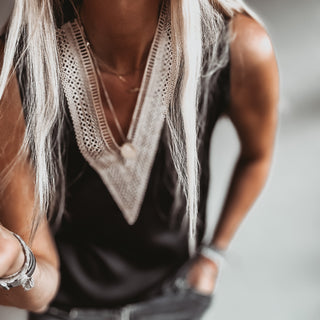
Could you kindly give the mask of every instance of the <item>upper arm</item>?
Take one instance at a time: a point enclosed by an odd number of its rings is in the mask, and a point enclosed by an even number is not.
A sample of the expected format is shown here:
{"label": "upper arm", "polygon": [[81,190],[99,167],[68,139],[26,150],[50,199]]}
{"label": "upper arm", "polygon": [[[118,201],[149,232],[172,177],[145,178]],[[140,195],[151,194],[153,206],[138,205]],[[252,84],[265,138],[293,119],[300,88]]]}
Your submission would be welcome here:
{"label": "upper arm", "polygon": [[230,82],[231,86],[230,95],[230,104],[227,113],[235,127],[239,137],[241,145],[241,153],[242,157],[250,159],[255,158],[269,158],[272,152],[277,120],[277,110],[279,90],[278,71],[277,65],[272,45],[269,37],[263,27],[258,23],[249,17],[242,15],[237,15],[232,22],[231,61],[231,71]]}
{"label": "upper arm", "polygon": [[[25,122],[22,109],[19,87],[16,77],[13,74],[8,83],[5,92],[0,102],[0,223],[6,228],[20,235],[31,247],[36,256],[41,256],[57,268],[58,260],[55,248],[47,221],[43,219],[34,237],[32,244],[29,242],[33,218],[34,218],[34,178],[33,169],[26,156],[16,158],[23,140],[25,129]],[[8,168],[11,168],[9,175],[5,175]],[[2,65],[0,56],[0,70]],[[11,164],[16,160],[14,167]],[[0,53],[2,52],[0,47]]]}

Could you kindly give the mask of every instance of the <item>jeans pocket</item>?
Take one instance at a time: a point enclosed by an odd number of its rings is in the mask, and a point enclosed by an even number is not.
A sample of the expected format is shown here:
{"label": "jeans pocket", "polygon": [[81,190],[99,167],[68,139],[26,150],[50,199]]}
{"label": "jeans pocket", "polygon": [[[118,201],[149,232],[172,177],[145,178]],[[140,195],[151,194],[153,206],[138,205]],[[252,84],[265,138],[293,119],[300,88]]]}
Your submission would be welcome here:
{"label": "jeans pocket", "polygon": [[178,270],[175,274],[172,281],[171,280],[171,285],[174,291],[188,293],[197,296],[206,300],[211,299],[212,299],[215,293],[215,289],[214,291],[210,293],[205,293],[200,291],[196,288],[191,285],[188,280],[188,274],[194,263],[197,259],[197,256],[194,257],[186,261]]}
{"label": "jeans pocket", "polygon": [[204,293],[200,291],[189,283],[187,279],[187,275],[186,274],[182,277],[177,277],[174,282],[173,285],[175,291],[178,292],[182,293],[186,295],[192,295],[204,300],[210,300],[213,298],[214,294],[212,293],[210,294]]}

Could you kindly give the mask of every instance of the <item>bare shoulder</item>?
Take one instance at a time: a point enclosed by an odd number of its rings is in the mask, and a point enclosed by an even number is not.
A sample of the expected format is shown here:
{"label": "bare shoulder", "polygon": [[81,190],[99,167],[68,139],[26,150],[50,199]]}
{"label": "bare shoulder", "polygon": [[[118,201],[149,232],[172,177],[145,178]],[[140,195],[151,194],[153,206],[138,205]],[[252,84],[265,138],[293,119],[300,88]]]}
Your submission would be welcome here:
{"label": "bare shoulder", "polygon": [[232,34],[231,39],[231,60],[233,67],[237,69],[237,71],[245,71],[251,68],[254,68],[267,62],[271,62],[275,60],[275,56],[273,46],[270,38],[266,30],[261,24],[250,17],[243,14],[238,14],[233,19],[231,23],[231,30]]}
{"label": "bare shoulder", "polygon": [[249,17],[239,13],[231,22],[231,29],[232,35],[230,47],[231,54],[230,55],[230,105],[226,112],[235,126],[242,145],[242,153],[249,158],[260,156],[267,153],[270,154],[277,121],[277,110],[279,95],[279,82],[278,69],[274,51],[270,38],[264,27],[260,23]]}
{"label": "bare shoulder", "polygon": [[271,39],[263,26],[252,18],[242,14],[239,14],[233,18],[231,25],[231,42],[230,47],[231,55],[231,108],[240,110],[253,108],[255,112],[261,111],[267,108],[274,108],[277,102],[279,85],[278,80],[278,67]]}

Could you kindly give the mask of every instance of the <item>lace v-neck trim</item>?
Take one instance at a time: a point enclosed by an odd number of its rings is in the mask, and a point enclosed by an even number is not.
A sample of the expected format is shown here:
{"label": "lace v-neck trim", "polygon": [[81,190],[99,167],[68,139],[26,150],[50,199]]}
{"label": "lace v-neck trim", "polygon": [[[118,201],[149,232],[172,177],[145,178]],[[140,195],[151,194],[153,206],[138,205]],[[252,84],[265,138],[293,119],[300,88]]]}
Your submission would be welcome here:
{"label": "lace v-neck trim", "polygon": [[157,30],[150,50],[141,88],[127,136],[137,151],[136,159],[125,160],[117,153],[112,150],[115,145],[103,111],[97,78],[92,60],[80,27],[76,21],[66,23],[58,31],[59,56],[61,72],[61,79],[70,112],[79,149],[83,156],[99,175],[117,204],[127,222],[132,225],[137,220],[144,197],[150,174],[157,150],[164,121],[165,113],[171,100],[177,75],[176,64],[176,55],[171,35],[169,6],[166,0],[160,14]]}
{"label": "lace v-neck trim", "polygon": [[[96,112],[102,136],[108,148],[118,149],[119,145],[115,140],[107,121],[103,108],[99,86],[99,81],[96,72],[92,73],[92,66],[94,66],[94,62],[91,56],[90,51],[87,47],[87,40],[79,23],[76,18],[71,24],[74,35],[78,42],[79,48],[81,52],[84,51],[82,56],[86,73],[90,76],[88,78],[92,94],[95,112]],[[167,9],[165,4],[163,2],[155,34],[151,45],[143,75],[139,93],[135,105],[134,110],[127,134],[127,141],[132,141],[135,134],[136,130],[144,100],[153,66],[157,49],[161,35],[165,26]]]}

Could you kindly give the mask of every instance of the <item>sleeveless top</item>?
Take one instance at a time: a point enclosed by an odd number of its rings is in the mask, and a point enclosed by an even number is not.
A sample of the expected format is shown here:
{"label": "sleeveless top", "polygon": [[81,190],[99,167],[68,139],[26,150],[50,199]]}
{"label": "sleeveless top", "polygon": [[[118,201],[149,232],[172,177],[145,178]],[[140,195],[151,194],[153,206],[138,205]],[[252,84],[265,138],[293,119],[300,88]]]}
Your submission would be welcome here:
{"label": "sleeveless top", "polygon": [[[180,211],[171,217],[174,198],[174,188],[177,178],[172,172],[173,163],[168,163],[169,152],[164,126],[139,216],[135,224],[129,225],[99,176],[90,166],[82,156],[77,145],[74,131],[70,122],[67,134],[68,140],[66,168],[67,176],[67,186],[66,213],[55,236],[61,262],[61,286],[53,304],[60,308],[81,307],[109,308],[121,306],[145,299],[153,292],[188,259],[188,235],[180,228],[184,213],[185,203],[181,204]],[[209,182],[209,148],[211,135],[216,121],[228,103],[229,85],[229,66],[221,72],[206,118],[203,140],[203,147],[199,152],[199,160],[201,169],[199,211],[198,244],[205,232],[206,206]]]}
{"label": "sleeveless top", "polygon": [[[177,180],[168,144],[166,123],[163,124],[142,203],[136,221],[132,224],[128,223],[101,177],[86,160],[79,149],[66,98],[65,107],[67,120],[65,130],[66,152],[65,156],[66,186],[66,208],[55,237],[61,264],[61,285],[52,305],[67,310],[74,307],[85,308],[114,308],[146,299],[160,288],[162,283],[189,259],[187,230],[181,228],[185,215],[185,200],[182,195],[178,208],[175,205],[175,187]],[[229,72],[230,68],[229,64],[221,70],[208,101],[208,107],[203,108],[200,101],[199,113],[204,120],[202,138],[198,156],[200,165],[200,187],[198,237],[198,245],[204,235],[206,220],[206,206],[209,182],[209,149],[211,136],[217,120],[229,103]],[[19,75],[22,100],[24,95],[23,75]]]}

